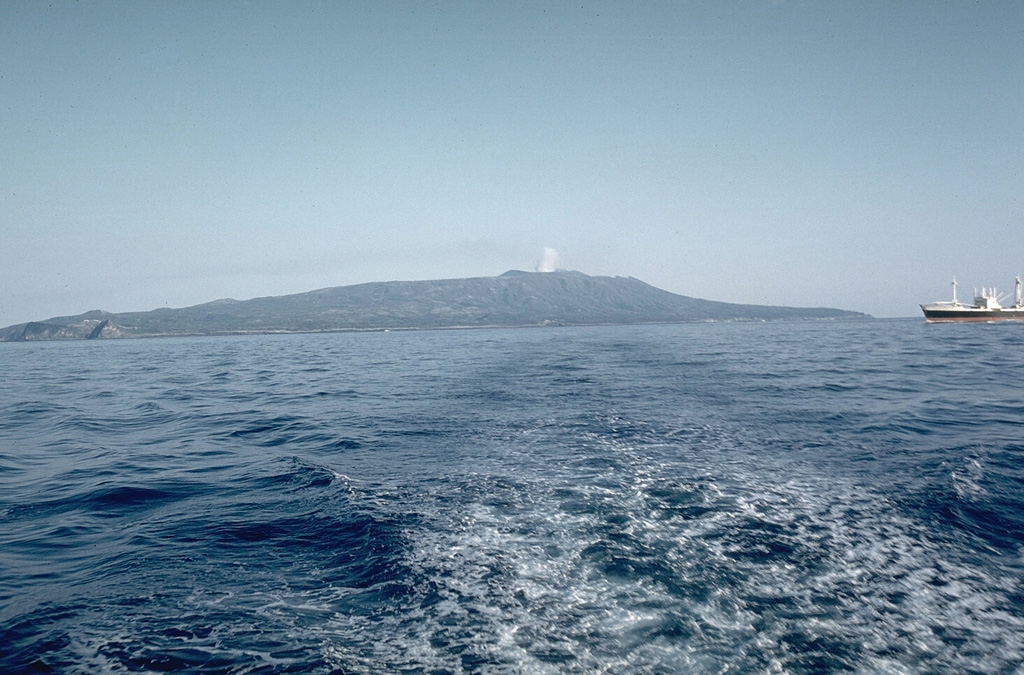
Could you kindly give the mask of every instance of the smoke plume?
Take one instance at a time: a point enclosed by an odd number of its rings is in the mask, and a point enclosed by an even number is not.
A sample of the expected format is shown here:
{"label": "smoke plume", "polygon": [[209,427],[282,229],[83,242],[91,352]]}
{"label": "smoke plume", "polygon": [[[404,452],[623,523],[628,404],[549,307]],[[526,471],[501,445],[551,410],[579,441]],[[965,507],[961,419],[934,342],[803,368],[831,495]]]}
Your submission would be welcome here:
{"label": "smoke plume", "polygon": [[542,259],[536,270],[543,273],[553,272],[557,269],[558,255],[557,250],[546,246],[543,251]]}

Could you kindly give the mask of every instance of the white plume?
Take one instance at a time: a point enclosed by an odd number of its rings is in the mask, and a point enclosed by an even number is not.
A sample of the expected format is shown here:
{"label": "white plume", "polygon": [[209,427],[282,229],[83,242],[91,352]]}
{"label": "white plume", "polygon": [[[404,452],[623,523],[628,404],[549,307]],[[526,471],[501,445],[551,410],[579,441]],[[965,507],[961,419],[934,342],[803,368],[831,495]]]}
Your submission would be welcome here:
{"label": "white plume", "polygon": [[542,259],[536,270],[544,273],[553,272],[557,269],[558,255],[557,250],[546,246],[543,251]]}

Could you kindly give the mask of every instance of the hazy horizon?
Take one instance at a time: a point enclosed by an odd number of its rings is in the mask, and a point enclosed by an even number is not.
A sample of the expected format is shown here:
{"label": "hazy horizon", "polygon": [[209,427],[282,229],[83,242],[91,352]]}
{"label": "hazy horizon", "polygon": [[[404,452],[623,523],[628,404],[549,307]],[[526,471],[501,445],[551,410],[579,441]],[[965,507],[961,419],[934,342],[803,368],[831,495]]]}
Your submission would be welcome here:
{"label": "hazy horizon", "polygon": [[495,276],[511,269],[574,269],[590,275],[631,276],[673,293],[725,302],[848,309],[883,317],[917,315],[919,303],[949,298],[949,282],[1010,289],[1023,264],[1021,214],[1024,4],[773,2],[526,3],[496,6],[453,2],[339,3],[224,3],[6,2],[0,24],[0,91],[5,129],[0,136],[0,327],[99,309],[117,313],[286,294],[366,282]]}

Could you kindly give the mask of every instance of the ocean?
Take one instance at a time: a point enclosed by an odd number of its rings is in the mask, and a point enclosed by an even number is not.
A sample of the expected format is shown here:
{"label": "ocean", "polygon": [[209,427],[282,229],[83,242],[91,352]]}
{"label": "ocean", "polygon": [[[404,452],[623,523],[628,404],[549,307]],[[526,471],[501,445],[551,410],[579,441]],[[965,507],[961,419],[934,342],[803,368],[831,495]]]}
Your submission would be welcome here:
{"label": "ocean", "polygon": [[921,319],[842,322],[710,323],[684,325],[322,334],[1,344],[0,366],[0,673],[620,673],[1021,672],[1024,655],[1024,329],[1019,325],[926,325]]}

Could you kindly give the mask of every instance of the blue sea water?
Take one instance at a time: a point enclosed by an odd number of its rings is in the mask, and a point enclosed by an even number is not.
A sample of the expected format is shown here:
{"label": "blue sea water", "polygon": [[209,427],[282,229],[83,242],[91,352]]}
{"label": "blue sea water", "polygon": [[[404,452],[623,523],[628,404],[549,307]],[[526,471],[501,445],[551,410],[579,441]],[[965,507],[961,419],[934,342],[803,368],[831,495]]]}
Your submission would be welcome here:
{"label": "blue sea water", "polygon": [[369,333],[2,344],[0,352],[0,672],[81,673],[154,672],[240,673],[614,673],[1021,672],[1024,646],[1024,327],[1015,325],[927,325],[921,320]]}

